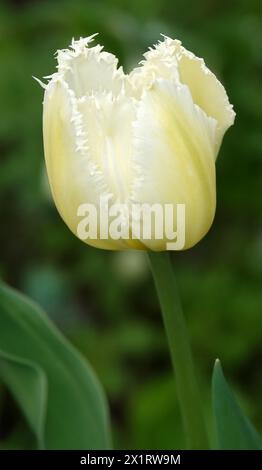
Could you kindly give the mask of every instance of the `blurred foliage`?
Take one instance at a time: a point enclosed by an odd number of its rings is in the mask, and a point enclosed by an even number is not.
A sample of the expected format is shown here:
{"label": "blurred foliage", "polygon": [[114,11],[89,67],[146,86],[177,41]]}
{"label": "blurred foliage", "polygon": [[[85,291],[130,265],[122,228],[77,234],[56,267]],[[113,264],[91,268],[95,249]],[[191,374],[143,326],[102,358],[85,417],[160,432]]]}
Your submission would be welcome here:
{"label": "blurred foliage", "polygon": [[[72,38],[100,32],[99,39],[108,50],[117,55],[127,71],[141,58],[141,54],[160,38],[160,32],[181,39],[186,47],[205,59],[208,65],[224,83],[237,114],[236,123],[225,138],[217,164],[218,206],[215,223],[206,238],[192,250],[173,256],[199,371],[207,417],[210,421],[210,382],[213,363],[217,356],[221,358],[227,375],[240,393],[240,400],[260,431],[262,431],[262,288],[262,200],[261,196],[262,174],[262,98],[261,87],[262,65],[262,3],[254,0],[198,0],[136,0],[6,1],[0,3],[0,57],[1,61],[0,90],[1,115],[0,126],[0,275],[4,280],[37,300],[66,335],[90,360],[109,396],[113,419],[115,444],[116,448],[169,448],[183,446],[180,418],[176,398],[176,391],[158,305],[144,255],[136,253],[111,253],[89,248],[73,237],[59,217],[51,200],[45,175],[42,144],[41,121],[43,91],[31,77],[42,77],[55,71],[54,51],[68,45]],[[28,446],[27,430],[24,422],[6,389],[0,387],[0,444],[2,448]]]}

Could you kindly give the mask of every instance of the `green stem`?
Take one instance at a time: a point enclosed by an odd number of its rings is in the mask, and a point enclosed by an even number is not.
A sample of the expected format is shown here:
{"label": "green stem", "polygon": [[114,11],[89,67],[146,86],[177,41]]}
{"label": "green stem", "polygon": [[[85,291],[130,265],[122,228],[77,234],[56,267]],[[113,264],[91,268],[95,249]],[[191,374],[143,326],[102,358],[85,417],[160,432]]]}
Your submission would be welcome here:
{"label": "green stem", "polygon": [[192,357],[186,325],[175,280],[174,272],[168,252],[148,252],[150,262],[155,284],[159,299],[170,350],[173,365],[176,377],[177,391],[187,440],[188,448],[193,449],[208,449],[209,445],[203,415],[199,391],[195,375]]}

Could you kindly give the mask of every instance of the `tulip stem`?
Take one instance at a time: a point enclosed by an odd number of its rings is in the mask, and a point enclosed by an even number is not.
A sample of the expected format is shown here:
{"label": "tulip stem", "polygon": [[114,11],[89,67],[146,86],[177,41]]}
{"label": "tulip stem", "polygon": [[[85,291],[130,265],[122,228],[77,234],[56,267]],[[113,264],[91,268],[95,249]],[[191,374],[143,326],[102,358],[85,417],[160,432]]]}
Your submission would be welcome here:
{"label": "tulip stem", "polygon": [[178,292],[172,264],[168,252],[148,252],[152,272],[161,308],[175,374],[176,378],[177,390],[188,448],[191,449],[208,449],[209,445],[204,420],[198,386],[194,370],[192,355],[186,325]]}

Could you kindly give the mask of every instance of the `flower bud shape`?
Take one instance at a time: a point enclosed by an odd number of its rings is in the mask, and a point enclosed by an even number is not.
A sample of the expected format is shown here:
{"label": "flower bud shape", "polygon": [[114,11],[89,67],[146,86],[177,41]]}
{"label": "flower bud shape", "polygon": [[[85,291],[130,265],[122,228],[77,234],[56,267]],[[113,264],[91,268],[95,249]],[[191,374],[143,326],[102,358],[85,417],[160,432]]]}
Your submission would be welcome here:
{"label": "flower bud shape", "polygon": [[[181,46],[181,42],[166,37],[144,55],[144,60],[129,74],[124,73],[115,56],[104,51],[101,45],[91,46],[94,36],[73,40],[70,49],[57,51],[57,72],[50,76],[45,88],[43,117],[44,150],[49,181],[56,206],[63,219],[73,233],[90,245],[105,249],[121,250],[129,248],[160,251],[166,250],[171,239],[161,227],[161,214],[153,213],[156,223],[152,223],[150,237],[144,234],[149,220],[142,211],[133,212],[133,208],[147,207],[151,216],[155,208],[184,206],[185,224],[184,242],[180,249],[190,248],[203,238],[213,222],[216,204],[215,161],[225,132],[233,124],[235,115],[224,88],[202,60]],[[121,226],[119,237],[114,237],[113,230],[105,231],[105,215],[109,212],[115,228]],[[89,237],[84,239],[79,228],[88,212]],[[171,227],[175,233],[178,223],[178,213],[174,210]],[[132,231],[130,226],[137,229]]]}

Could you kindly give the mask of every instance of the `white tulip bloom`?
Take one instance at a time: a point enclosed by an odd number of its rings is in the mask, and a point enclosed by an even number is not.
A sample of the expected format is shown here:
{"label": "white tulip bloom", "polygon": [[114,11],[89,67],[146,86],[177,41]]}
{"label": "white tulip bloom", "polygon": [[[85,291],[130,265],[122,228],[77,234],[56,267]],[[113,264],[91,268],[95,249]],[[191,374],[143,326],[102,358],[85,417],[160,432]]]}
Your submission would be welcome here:
{"label": "white tulip bloom", "polygon": [[[185,49],[178,40],[166,38],[145,54],[140,66],[128,74],[124,73],[115,56],[104,51],[101,45],[91,46],[93,36],[76,41],[72,41],[71,49],[61,50],[57,52],[58,70],[51,77],[45,88],[43,122],[44,148],[48,175],[53,196],[59,212],[70,229],[77,235],[82,205],[86,203],[94,205],[101,213],[101,196],[111,204],[122,204],[129,208],[132,204],[185,205],[185,243],[183,248],[189,248],[198,242],[208,231],[214,218],[216,202],[215,162],[225,132],[233,124],[235,115],[224,88],[214,75],[205,65],[204,61]],[[166,236],[157,237],[155,228],[150,239],[143,238],[143,220],[137,222],[142,230],[141,236],[136,239],[127,236],[117,240],[110,236],[106,239],[101,236],[101,225],[103,221],[98,222],[98,236],[86,240],[87,244],[106,249],[141,249],[166,250]],[[120,218],[124,219],[131,215],[123,213]],[[174,231],[177,217],[174,217]]]}

